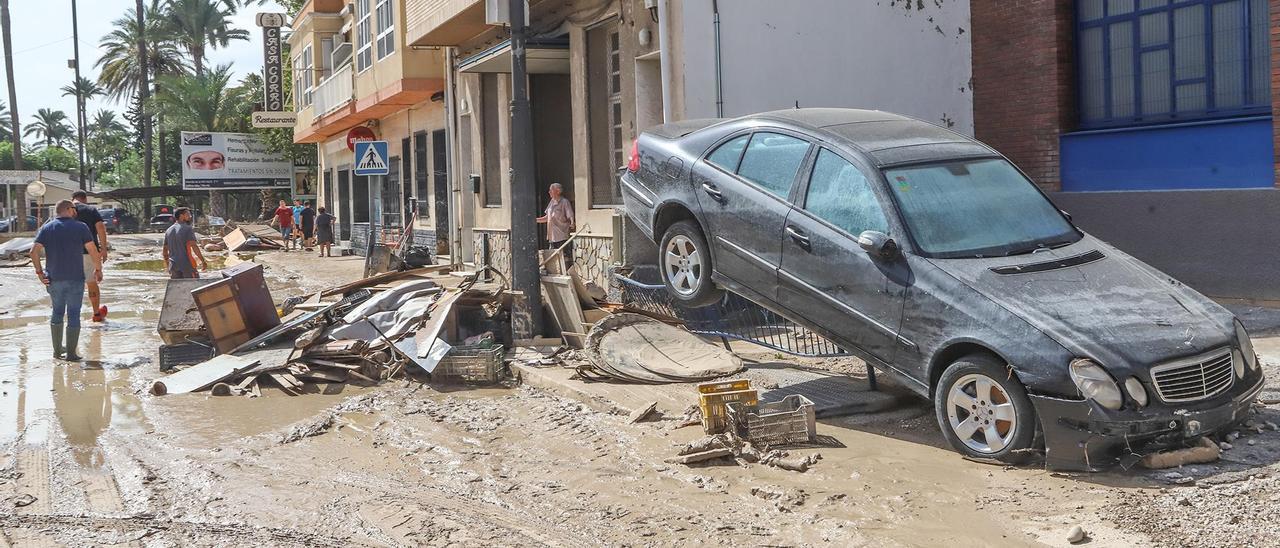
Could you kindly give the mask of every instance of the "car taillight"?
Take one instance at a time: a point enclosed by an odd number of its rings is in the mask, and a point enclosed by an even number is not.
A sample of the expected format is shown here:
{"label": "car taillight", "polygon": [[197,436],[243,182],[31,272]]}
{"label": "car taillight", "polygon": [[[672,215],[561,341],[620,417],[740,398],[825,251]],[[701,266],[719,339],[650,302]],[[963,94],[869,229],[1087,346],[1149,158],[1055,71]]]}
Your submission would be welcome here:
{"label": "car taillight", "polygon": [[641,165],[638,147],[638,139],[633,140],[633,145],[629,159],[627,168],[629,172],[635,173],[635,172],[639,171]]}

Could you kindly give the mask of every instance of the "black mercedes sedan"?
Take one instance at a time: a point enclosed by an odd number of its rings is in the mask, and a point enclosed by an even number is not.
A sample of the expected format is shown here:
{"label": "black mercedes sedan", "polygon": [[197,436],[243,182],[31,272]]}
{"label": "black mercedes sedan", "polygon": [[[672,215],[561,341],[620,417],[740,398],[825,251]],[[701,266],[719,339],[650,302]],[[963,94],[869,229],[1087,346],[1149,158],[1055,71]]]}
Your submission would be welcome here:
{"label": "black mercedes sedan", "polygon": [[941,431],[956,451],[972,457],[1016,463],[1043,449],[1047,465],[1059,469],[1092,470],[1224,430],[1240,419],[1263,386],[1263,375],[1246,330],[1227,310],[1181,283],[1078,229],[1027,176],[995,150],[970,138],[931,124],[886,112],[845,109],[795,109],[729,119],[695,120],[656,126],[637,138],[621,181],[627,215],[658,244],[657,262],[669,294],[688,307],[717,302],[726,288],[826,336],[933,401]]}

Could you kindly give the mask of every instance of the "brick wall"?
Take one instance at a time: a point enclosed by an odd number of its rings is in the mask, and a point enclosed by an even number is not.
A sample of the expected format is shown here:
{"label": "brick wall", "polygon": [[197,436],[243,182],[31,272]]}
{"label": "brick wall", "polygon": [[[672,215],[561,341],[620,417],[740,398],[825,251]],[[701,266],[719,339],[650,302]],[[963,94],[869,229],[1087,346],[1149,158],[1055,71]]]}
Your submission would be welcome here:
{"label": "brick wall", "polygon": [[1269,0],[1270,34],[1271,89],[1273,117],[1273,144],[1275,169],[1273,173],[1273,179],[1275,187],[1280,188],[1280,0]]}
{"label": "brick wall", "polygon": [[[1053,0],[971,0],[971,13],[975,136],[1007,156],[1047,191],[1058,191],[1061,187],[1059,163],[1059,135],[1075,126],[1075,109],[1073,47],[1073,2]],[[1273,52],[1279,39],[1273,33]]]}

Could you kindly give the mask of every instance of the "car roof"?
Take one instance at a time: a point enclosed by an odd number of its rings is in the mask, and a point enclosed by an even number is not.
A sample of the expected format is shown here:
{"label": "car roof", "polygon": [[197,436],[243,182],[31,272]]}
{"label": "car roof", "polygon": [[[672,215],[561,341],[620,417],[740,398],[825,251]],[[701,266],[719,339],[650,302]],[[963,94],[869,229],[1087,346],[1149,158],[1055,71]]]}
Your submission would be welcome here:
{"label": "car roof", "polygon": [[744,117],[748,119],[770,120],[794,126],[825,140],[845,146],[867,157],[872,163],[881,166],[974,157],[1000,156],[996,151],[976,140],[936,125],[902,115],[876,110],[833,108],[804,108],[773,111]]}

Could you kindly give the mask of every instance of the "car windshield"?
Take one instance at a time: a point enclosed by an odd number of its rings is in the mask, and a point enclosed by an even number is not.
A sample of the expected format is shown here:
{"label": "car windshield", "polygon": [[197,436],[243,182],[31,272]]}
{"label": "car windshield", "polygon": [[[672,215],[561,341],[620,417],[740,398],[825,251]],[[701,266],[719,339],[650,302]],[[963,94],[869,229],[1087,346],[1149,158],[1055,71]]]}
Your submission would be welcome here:
{"label": "car windshield", "polygon": [[1008,161],[1001,159],[981,159],[887,169],[886,178],[916,243],[926,255],[944,258],[1022,254],[1077,242],[1082,236],[1044,195]]}

